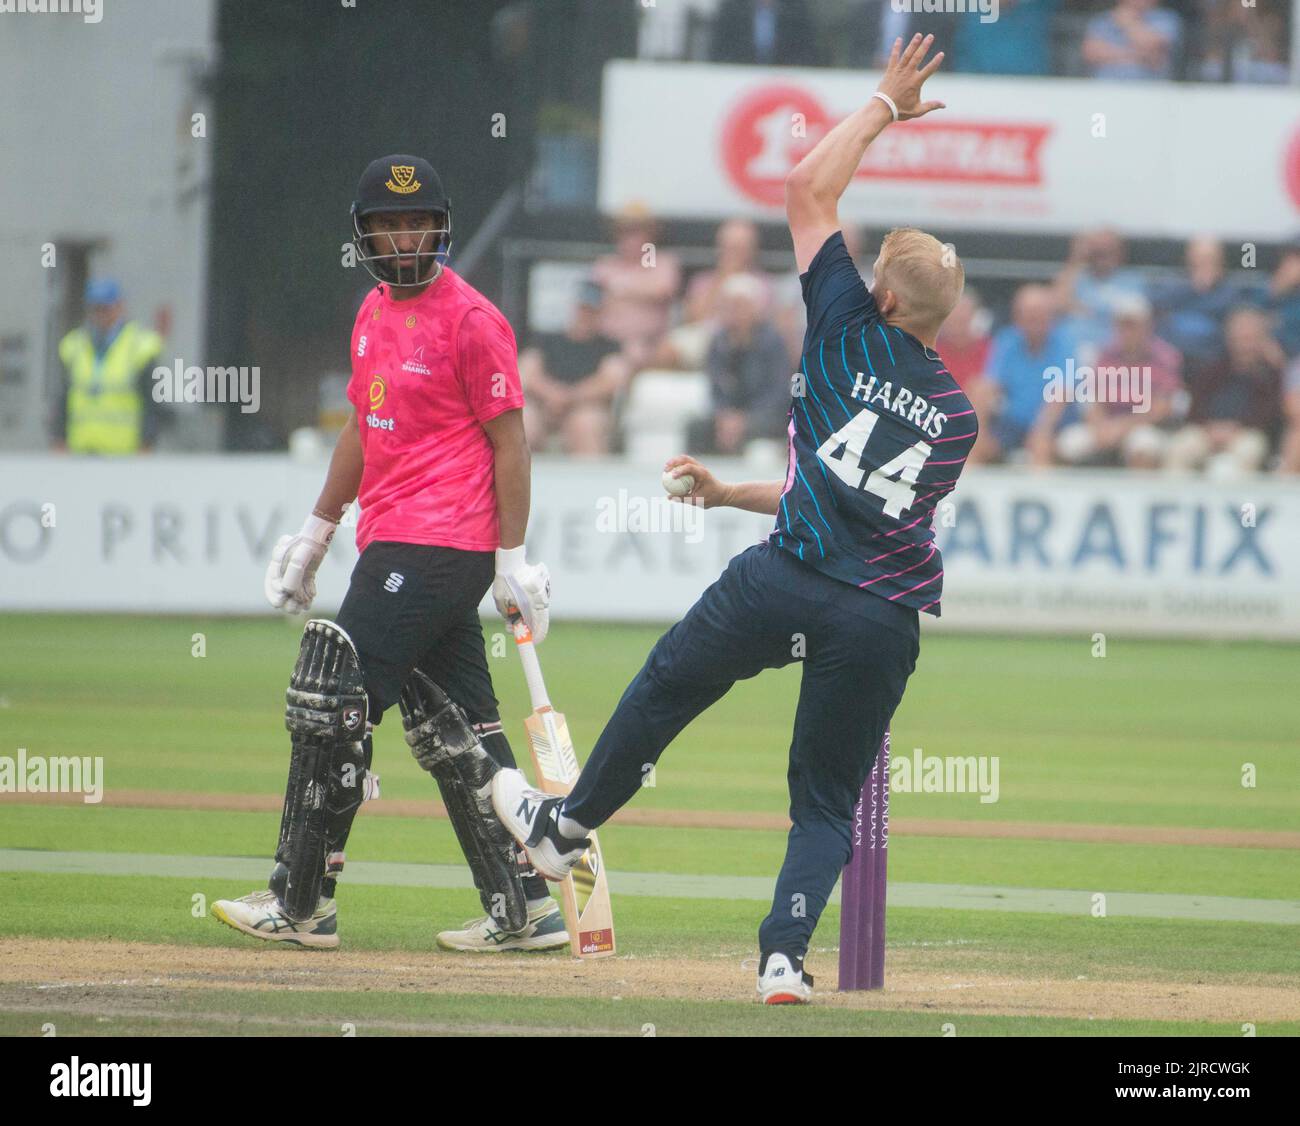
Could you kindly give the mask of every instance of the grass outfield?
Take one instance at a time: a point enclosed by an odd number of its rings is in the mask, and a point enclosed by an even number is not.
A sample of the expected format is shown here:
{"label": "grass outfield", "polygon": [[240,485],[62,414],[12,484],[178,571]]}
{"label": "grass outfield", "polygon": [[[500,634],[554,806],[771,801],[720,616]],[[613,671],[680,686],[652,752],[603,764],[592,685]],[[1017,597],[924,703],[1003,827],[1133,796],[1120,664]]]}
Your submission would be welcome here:
{"label": "grass outfield", "polygon": [[[1291,850],[1200,847],[1166,845],[894,836],[890,862],[890,880],[999,886],[1093,888],[1110,891],[1300,899],[1300,866]],[[81,849],[146,853],[263,857],[274,848],[279,818],[270,813],[112,808],[26,806],[0,809],[0,848]],[[601,832],[605,847],[622,871],[774,876],[784,855],[785,834],[771,831],[719,829],[666,829],[613,824]],[[459,864],[463,857],[446,823],[416,818],[360,816],[347,847],[353,859]]]}
{"label": "grass outfield", "polygon": [[[996,755],[1001,759],[1001,795],[996,805],[981,805],[966,795],[896,794],[890,811],[896,816],[1295,830],[1300,774],[1294,736],[1300,728],[1300,647],[1262,644],[1203,644],[1109,640],[1106,658],[1091,657],[1091,639],[991,638],[930,634],[894,727],[895,754]],[[271,619],[250,620],[6,615],[0,618],[0,747],[26,746],[30,754],[103,754],[115,787],[255,793],[281,790],[286,746],[280,715],[301,624]],[[785,762],[799,672],[791,667],[741,684],[694,723],[665,756],[638,807],[779,812],[785,808]],[[589,747],[660,631],[652,628],[560,625],[542,651],[551,694],[567,716],[580,754]],[[395,714],[379,729],[377,763],[388,797],[426,797],[429,783],[408,755]],[[517,743],[527,698],[512,648],[501,633],[491,664],[508,731]],[[1256,764],[1259,785],[1243,789],[1240,775],[1245,762]],[[191,657],[194,634],[203,634],[206,657]]]}
{"label": "grass outfield", "polygon": [[[347,955],[262,950],[245,966],[249,944],[194,905],[252,890],[247,880],[165,878],[140,859],[138,874],[92,875],[0,870],[0,1032],[20,1034],[55,1016],[61,1032],[337,1034],[339,1021],[358,1020],[358,1034],[565,1029],[615,1034],[803,1032],[938,1035],[945,1016],[965,1034],[1236,1034],[1248,1022],[1262,1034],[1300,1034],[1300,927],[1284,924],[893,906],[889,918],[889,985],[882,995],[834,995],[838,910],[828,908],[809,958],[823,1006],[770,1021],[748,1000],[760,901],[617,896],[620,956],[602,965],[554,955],[479,958],[535,979],[526,991],[503,975],[467,990],[457,958],[432,952],[431,931],[477,914],[477,897],[462,888],[346,885],[340,899]],[[890,883],[1225,897],[1291,904],[1300,899],[1300,870],[1293,847],[1231,847],[1221,837],[1248,830],[1293,833],[1300,825],[1299,648],[1278,645],[1162,643],[1109,638],[1106,658],[1091,656],[1091,638],[990,638],[931,634],[894,728],[894,754],[998,756],[999,801],[984,805],[972,794],[894,793]],[[277,833],[278,813],[239,805],[281,793],[288,748],[279,716],[300,627],[276,620],[0,615],[0,755],[102,755],[108,796],[100,806],[22,804],[0,794],[0,848],[115,855],[130,868],[133,856],[264,858]],[[754,828],[670,828],[614,823],[602,834],[613,871],[750,878],[774,875],[785,838],[771,823],[785,811],[785,761],[799,673],[792,668],[742,684],[679,737],[634,805],[638,810],[752,817]],[[559,625],[542,651],[550,688],[583,755],[659,632],[653,628]],[[427,817],[361,815],[349,846],[350,860],[456,865],[461,861],[448,823]],[[377,733],[376,763],[386,800],[431,799],[435,789],[410,758],[394,713]],[[526,698],[514,655],[502,634],[491,662],[505,722],[518,749]],[[1120,826],[1124,840],[1016,838],[999,835],[1009,825]],[[185,809],[115,805],[113,791],[153,792],[174,803],[186,795],[227,795],[231,808]],[[1161,843],[1142,834],[1173,829],[1219,835],[1210,844]],[[966,838],[907,831],[930,820],[968,824]],[[122,977],[118,948],[135,950],[149,980]],[[375,980],[349,978],[352,952],[378,959]],[[57,987],[70,981],[93,985],[74,998]],[[68,947],[45,961],[35,941]],[[191,656],[195,634],[203,634],[206,657]],[[1257,784],[1241,785],[1249,763]]]}

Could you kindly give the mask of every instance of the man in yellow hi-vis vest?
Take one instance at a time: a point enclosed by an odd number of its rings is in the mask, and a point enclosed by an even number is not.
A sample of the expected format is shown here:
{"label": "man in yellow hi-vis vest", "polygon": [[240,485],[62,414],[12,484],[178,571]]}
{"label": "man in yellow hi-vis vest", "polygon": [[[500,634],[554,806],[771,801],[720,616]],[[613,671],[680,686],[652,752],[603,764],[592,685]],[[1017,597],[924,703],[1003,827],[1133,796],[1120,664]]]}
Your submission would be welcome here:
{"label": "man in yellow hi-vis vest", "polygon": [[59,355],[64,368],[63,393],[57,397],[52,437],[55,448],[79,454],[126,455],[149,451],[155,439],[161,415],[152,395],[150,375],[159,357],[163,338],[126,317],[119,285],[109,278],[90,281],[86,289],[87,324],[68,333],[59,344]]}

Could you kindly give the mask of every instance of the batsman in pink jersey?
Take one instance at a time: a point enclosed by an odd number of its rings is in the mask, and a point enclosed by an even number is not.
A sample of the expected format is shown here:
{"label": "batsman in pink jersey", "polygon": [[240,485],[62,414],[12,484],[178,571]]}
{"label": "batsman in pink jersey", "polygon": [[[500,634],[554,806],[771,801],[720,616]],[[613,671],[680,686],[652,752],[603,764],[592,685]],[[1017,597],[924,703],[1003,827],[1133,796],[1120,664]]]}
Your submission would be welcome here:
{"label": "batsman in pink jersey", "polygon": [[516,763],[501,726],[477,609],[489,586],[503,616],[522,616],[539,642],[548,626],[549,578],[545,566],[527,564],[523,545],[530,505],[530,459],[525,439],[515,337],[502,313],[446,265],[451,243],[451,204],[432,165],[416,156],[396,155],[374,161],[363,174],[351,212],[356,258],[379,283],[360,307],[351,337],[350,418],[339,437],[321,495],[299,534],[278,541],[264,583],[271,605],[293,613],[308,611],[316,593],[314,577],[342,516],[356,499],[362,508],[356,538],[360,555],[337,619],[308,621],[285,701],[292,751],[275,864],[266,890],[214,904],[216,918],[255,938],[329,948],[339,945],[335,892],[353,819],[364,800],[378,795],[377,776],[371,772],[373,726],[397,703],[412,754],[436,780],[486,915],[436,937],[442,948],[473,951],[562,948],[569,941],[545,882],[531,870],[491,809],[491,777]]}

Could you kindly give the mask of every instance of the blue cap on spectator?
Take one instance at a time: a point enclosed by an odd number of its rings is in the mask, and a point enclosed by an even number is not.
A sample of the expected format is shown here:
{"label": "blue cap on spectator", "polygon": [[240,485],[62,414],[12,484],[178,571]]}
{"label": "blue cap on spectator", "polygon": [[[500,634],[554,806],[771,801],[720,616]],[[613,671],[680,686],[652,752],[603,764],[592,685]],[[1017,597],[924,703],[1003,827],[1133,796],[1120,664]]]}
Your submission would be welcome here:
{"label": "blue cap on spectator", "polygon": [[87,284],[85,292],[85,301],[88,306],[106,306],[115,304],[121,299],[121,287],[115,279],[104,277],[91,279]]}
{"label": "blue cap on spectator", "polygon": [[577,304],[590,307],[600,307],[602,303],[603,293],[601,285],[593,279],[584,279],[578,288]]}

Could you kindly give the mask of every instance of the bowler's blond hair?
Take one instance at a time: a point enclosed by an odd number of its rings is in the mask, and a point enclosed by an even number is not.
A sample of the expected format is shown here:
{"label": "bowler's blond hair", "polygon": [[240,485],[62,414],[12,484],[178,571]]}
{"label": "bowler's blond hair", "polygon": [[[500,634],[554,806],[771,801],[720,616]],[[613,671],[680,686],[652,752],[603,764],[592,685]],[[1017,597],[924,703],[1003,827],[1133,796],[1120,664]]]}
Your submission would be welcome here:
{"label": "bowler's blond hair", "polygon": [[898,314],[907,318],[920,327],[937,330],[956,305],[964,289],[964,268],[953,247],[916,228],[895,228],[887,234],[881,244],[876,267],[877,281],[898,298]]}

